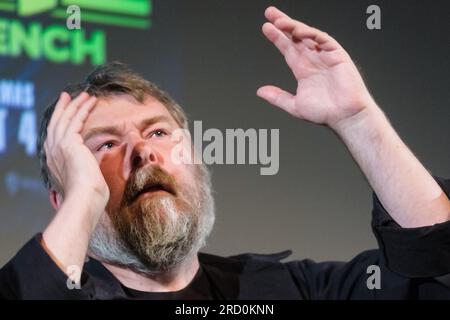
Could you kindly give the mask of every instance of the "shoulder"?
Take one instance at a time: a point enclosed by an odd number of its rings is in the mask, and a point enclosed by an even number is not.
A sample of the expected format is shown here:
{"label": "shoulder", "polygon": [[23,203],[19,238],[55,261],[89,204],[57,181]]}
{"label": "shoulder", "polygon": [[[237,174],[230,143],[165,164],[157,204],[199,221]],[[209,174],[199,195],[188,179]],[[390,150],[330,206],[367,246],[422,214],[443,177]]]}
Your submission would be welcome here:
{"label": "shoulder", "polygon": [[227,257],[220,256],[206,253],[199,253],[199,260],[205,263],[214,265],[221,264],[245,264],[250,262],[263,263],[280,263],[284,259],[288,257],[292,254],[292,250],[285,250],[285,251],[273,253],[266,254],[256,253],[244,253]]}
{"label": "shoulder", "polygon": [[281,261],[290,255],[292,251],[285,251],[277,253],[269,254],[247,253],[225,257],[202,253],[199,254],[199,261],[206,272],[217,285],[223,289],[223,292],[230,292],[230,296],[236,299],[301,299],[302,295],[296,286],[290,273],[285,264]]}

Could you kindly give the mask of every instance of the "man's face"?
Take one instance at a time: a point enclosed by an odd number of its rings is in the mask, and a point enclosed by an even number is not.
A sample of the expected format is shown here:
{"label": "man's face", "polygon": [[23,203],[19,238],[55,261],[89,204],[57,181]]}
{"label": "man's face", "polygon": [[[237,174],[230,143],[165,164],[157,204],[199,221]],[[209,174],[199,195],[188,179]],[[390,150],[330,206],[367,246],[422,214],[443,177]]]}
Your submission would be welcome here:
{"label": "man's face", "polygon": [[104,261],[127,266],[131,255],[134,259],[133,265],[139,264],[139,271],[154,272],[163,271],[172,267],[201,246],[211,229],[214,217],[208,179],[205,175],[204,168],[194,165],[175,163],[172,158],[172,150],[178,142],[171,139],[171,135],[179,126],[165,106],[150,96],[141,104],[129,95],[115,95],[100,99],[88,118],[81,133],[87,146],[95,156],[110,190],[110,198],[106,207],[107,216],[103,217],[93,235],[90,248],[93,254]]}
{"label": "man's face", "polygon": [[[85,143],[97,159],[98,163],[110,190],[110,199],[107,206],[108,212],[118,208],[124,194],[126,184],[130,176],[134,172],[140,168],[148,166],[159,166],[177,181],[188,183],[193,179],[192,169],[187,165],[174,163],[171,158],[171,152],[176,143],[172,141],[170,136],[179,126],[164,105],[152,97],[147,98],[144,104],[138,102],[128,95],[118,95],[100,99],[87,120],[81,134],[85,139]],[[172,196],[161,190],[155,190],[140,197],[163,196]]]}

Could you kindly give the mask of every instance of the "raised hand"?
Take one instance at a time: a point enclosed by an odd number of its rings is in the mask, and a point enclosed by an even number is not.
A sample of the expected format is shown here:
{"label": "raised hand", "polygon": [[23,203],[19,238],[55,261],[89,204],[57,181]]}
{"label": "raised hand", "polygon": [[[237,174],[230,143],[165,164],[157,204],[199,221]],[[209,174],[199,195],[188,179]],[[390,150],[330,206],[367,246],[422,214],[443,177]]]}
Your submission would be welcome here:
{"label": "raised hand", "polygon": [[101,202],[109,198],[109,190],[95,158],[90,150],[86,147],[80,134],[83,127],[84,122],[96,103],[96,97],[90,97],[87,93],[83,92],[72,101],[68,93],[63,92],[55,107],[55,109],[47,129],[47,138],[44,145],[47,157],[47,164],[52,174],[53,179],[57,189],[66,196],[72,193],[92,193],[96,194]]}
{"label": "raised hand", "polygon": [[269,22],[265,23],[262,29],[265,36],[279,49],[298,82],[296,94],[292,94],[274,86],[265,86],[258,89],[257,95],[294,116],[314,123],[327,125],[335,129],[341,120],[351,117],[370,105],[375,105],[357,69],[347,52],[340,46],[338,42],[326,33],[293,19],[274,7],[270,7],[266,10],[265,15]]}
{"label": "raised hand", "polygon": [[399,225],[406,227],[421,227],[449,221],[450,201],[438,184],[398,136],[381,110],[372,99],[357,69],[347,52],[328,34],[292,19],[274,7],[270,7],[264,12],[269,22],[264,24],[263,33],[281,52],[298,82],[295,96],[275,86],[266,86],[258,89],[257,94],[276,106],[301,119],[331,127],[340,137],[356,161],[383,205]]}
{"label": "raised hand", "polygon": [[44,146],[47,158],[47,164],[50,169],[54,186],[63,199],[57,206],[58,212],[43,233],[42,244],[49,255],[60,268],[64,272],[74,281],[79,283],[91,235],[101,215],[104,211],[109,197],[109,189],[95,157],[86,146],[80,133],[89,114],[96,104],[96,97],[90,97],[85,91],[72,100],[68,93],[63,92],[58,101],[47,129],[47,136]]}

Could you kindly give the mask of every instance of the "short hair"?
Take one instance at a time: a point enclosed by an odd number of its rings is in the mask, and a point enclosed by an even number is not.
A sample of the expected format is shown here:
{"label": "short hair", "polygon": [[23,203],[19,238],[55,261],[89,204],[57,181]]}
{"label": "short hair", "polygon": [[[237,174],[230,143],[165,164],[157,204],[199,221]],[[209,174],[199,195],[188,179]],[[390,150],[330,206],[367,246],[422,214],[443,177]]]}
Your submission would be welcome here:
{"label": "short hair", "polygon": [[[101,97],[106,97],[121,94],[126,94],[135,98],[138,102],[143,103],[148,96],[155,98],[165,106],[176,122],[182,129],[188,129],[188,122],[187,117],[184,111],[169,94],[159,88],[153,83],[147,80],[132,70],[126,65],[120,62],[111,62],[98,67],[92,72],[88,76],[84,82],[77,83],[66,86],[63,91],[67,92],[73,99],[84,91],[92,96]],[[56,188],[55,182],[47,165],[47,159],[44,146],[44,143],[47,137],[47,129],[58,99],[57,97],[51,104],[46,107],[40,125],[37,143],[37,148],[40,165],[41,176],[47,189]]]}

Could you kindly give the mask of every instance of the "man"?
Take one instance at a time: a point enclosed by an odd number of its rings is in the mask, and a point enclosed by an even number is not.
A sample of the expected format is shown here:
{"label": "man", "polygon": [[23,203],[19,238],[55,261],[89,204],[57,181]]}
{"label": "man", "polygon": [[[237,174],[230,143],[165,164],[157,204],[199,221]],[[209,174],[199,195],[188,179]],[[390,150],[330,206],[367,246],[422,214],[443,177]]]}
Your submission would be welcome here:
{"label": "man", "polygon": [[[450,298],[450,280],[445,275],[450,273],[450,185],[448,180],[435,180],[405,146],[369,93],[349,55],[333,38],[323,32],[292,19],[274,7],[270,7],[264,12],[268,21],[262,28],[264,35],[279,49],[298,82],[297,93],[293,95],[273,86],[259,88],[257,95],[298,118],[330,127],[346,145],[375,192],[373,225],[381,250],[363,252],[348,263],[315,263],[310,260],[279,262],[289,254],[262,255],[250,254],[226,258],[199,253],[214,223],[214,205],[208,171],[203,165],[175,162],[173,150],[186,136],[173,140],[174,133],[187,128],[187,120],[181,108],[164,92],[120,64],[114,63],[98,68],[82,83],[66,88],[57,101],[47,109],[42,123],[39,149],[43,178],[49,190],[50,201],[57,213],[44,232],[28,242],[0,272],[0,295],[5,298],[108,299],[313,299]],[[371,266],[380,267],[381,283],[374,288],[367,284],[367,269]],[[180,153],[186,156],[190,148],[183,148]]]}

